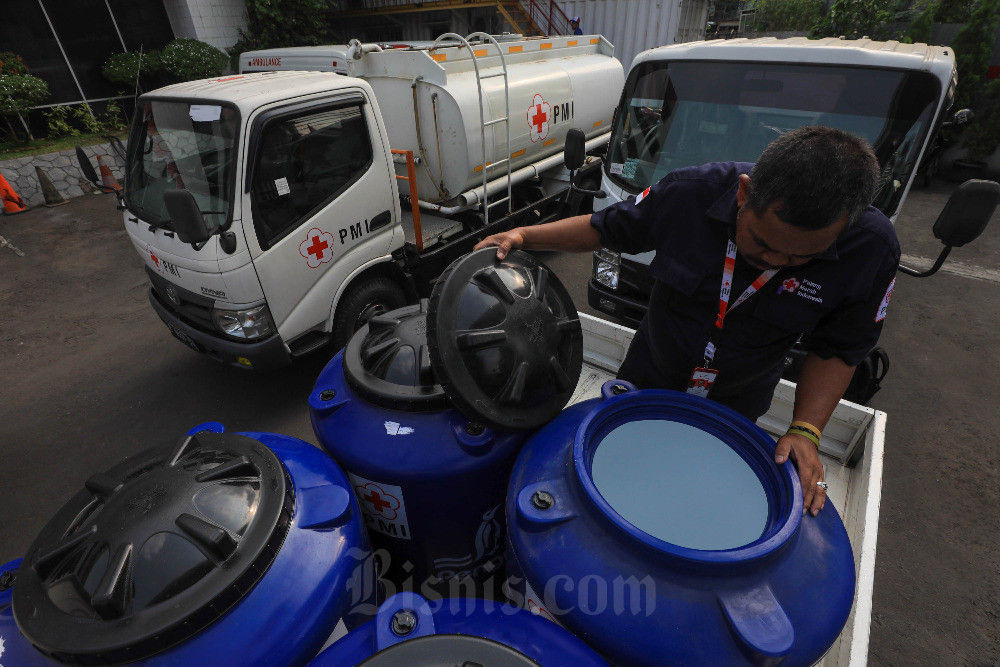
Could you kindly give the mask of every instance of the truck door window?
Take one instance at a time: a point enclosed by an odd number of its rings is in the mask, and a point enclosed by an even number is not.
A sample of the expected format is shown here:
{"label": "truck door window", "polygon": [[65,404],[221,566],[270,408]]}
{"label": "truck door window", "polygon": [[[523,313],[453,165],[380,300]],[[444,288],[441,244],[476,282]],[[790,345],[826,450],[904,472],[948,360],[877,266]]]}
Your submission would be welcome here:
{"label": "truck door window", "polygon": [[262,248],[267,249],[325,206],[364,174],[371,165],[373,156],[370,138],[362,108],[358,106],[308,111],[275,118],[264,125],[259,138],[250,193],[258,239]]}

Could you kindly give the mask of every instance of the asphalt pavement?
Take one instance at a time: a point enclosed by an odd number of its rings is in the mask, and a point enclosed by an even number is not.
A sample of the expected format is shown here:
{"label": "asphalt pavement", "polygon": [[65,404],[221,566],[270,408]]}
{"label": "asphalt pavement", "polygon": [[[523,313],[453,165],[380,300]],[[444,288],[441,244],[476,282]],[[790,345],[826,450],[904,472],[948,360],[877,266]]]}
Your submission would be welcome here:
{"label": "asphalt pavement", "polygon": [[[147,447],[173,442],[192,426],[207,421],[222,421],[228,429],[272,431],[314,442],[306,399],[329,354],[324,351],[277,372],[256,373],[225,367],[195,353],[173,339],[147,302],[148,282],[110,195],[83,196],[62,207],[35,209],[16,216],[0,216],[0,234],[25,252],[23,258],[0,246],[0,564],[23,554],[46,521],[90,476]],[[872,665],[1000,665],[1000,408],[1000,351],[996,331],[1000,310],[1000,212],[978,242],[955,250],[941,274],[925,279],[899,276],[880,343],[890,353],[891,371],[871,405],[889,414],[869,659]],[[938,182],[929,190],[912,192],[897,225],[906,263],[928,266],[940,248],[930,229],[953,186]],[[591,256],[539,253],[568,287],[579,308],[587,313],[586,288]]]}

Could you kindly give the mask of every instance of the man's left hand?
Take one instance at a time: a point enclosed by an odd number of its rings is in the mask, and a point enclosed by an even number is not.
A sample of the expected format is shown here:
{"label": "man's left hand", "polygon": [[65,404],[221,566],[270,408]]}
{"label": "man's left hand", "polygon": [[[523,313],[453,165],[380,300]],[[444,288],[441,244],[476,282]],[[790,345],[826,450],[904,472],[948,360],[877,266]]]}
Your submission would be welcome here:
{"label": "man's left hand", "polygon": [[826,490],[817,483],[824,480],[824,470],[815,444],[805,437],[795,434],[786,434],[777,441],[775,457],[775,463],[782,464],[790,456],[798,471],[803,493],[803,514],[808,510],[815,517],[823,507],[826,500]]}

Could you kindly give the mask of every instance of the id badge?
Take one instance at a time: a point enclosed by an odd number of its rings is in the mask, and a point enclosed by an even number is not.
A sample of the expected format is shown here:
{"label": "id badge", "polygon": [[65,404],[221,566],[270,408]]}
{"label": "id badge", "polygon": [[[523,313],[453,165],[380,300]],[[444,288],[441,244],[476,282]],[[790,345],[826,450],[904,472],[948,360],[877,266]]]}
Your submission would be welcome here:
{"label": "id badge", "polygon": [[718,371],[714,369],[698,367],[694,369],[686,389],[686,393],[705,398],[707,398],[712,387],[718,375]]}

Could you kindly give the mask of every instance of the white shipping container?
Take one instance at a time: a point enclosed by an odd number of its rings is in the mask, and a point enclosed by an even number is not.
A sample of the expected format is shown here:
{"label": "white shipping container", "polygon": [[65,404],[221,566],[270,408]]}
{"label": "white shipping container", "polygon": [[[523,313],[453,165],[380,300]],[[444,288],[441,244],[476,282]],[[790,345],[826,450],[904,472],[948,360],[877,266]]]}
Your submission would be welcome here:
{"label": "white shipping container", "polygon": [[615,46],[615,55],[622,63],[627,73],[637,53],[656,47],[704,39],[708,18],[709,0],[567,0],[559,3],[567,17],[580,16],[582,30],[587,34],[601,34]]}

